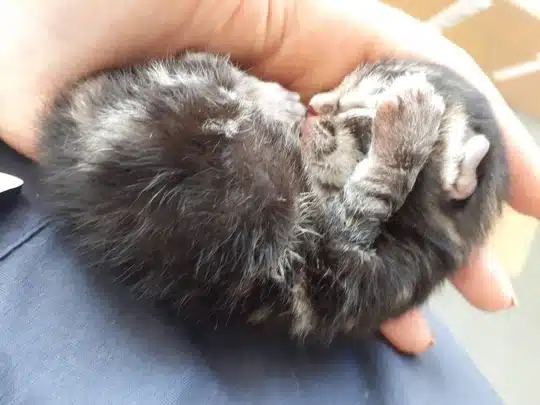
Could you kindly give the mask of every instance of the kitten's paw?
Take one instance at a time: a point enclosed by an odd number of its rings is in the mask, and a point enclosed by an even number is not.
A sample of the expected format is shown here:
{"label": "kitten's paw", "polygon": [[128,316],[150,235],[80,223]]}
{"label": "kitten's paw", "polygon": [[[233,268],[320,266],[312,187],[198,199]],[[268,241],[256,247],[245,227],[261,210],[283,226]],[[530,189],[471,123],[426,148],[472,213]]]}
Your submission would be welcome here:
{"label": "kitten's paw", "polygon": [[462,158],[457,162],[457,166],[453,176],[446,176],[445,181],[445,189],[448,193],[451,199],[462,200],[471,196],[477,187],[477,170],[478,166],[489,151],[490,144],[487,138],[483,135],[475,135],[464,144],[463,148]]}
{"label": "kitten's paw", "polygon": [[360,110],[371,111],[375,110],[379,102],[380,94],[372,94],[367,91],[362,91],[358,89],[354,89],[342,94],[336,90],[317,94],[313,96],[308,105],[315,113],[322,115],[328,115],[347,112],[355,110]]}
{"label": "kitten's paw", "polygon": [[435,90],[422,73],[398,78],[381,97],[375,115],[372,146],[370,152],[386,164],[406,169],[422,167],[439,137],[439,128],[445,108],[444,100]]}
{"label": "kitten's paw", "polygon": [[319,115],[328,115],[336,113],[338,110],[338,105],[340,101],[340,95],[335,91],[330,91],[328,92],[320,93],[313,96],[310,100],[308,104],[309,108]]}
{"label": "kitten's paw", "polygon": [[270,115],[274,118],[280,120],[291,121],[291,120],[296,122],[302,119],[306,113],[306,109],[302,102],[299,94],[288,90],[279,84],[274,82],[260,82],[255,101],[261,110],[263,110],[265,114]]}

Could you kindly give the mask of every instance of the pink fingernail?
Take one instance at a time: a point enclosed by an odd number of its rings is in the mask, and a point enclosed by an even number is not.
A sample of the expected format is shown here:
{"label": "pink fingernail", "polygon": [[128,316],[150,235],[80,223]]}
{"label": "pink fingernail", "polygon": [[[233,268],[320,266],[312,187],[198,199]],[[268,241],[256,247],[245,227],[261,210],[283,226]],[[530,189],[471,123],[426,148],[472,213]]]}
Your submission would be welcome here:
{"label": "pink fingernail", "polygon": [[510,302],[510,306],[509,304],[508,308],[518,307],[518,301],[516,297],[514,296],[512,296]]}
{"label": "pink fingernail", "polygon": [[490,253],[489,255],[488,260],[488,269],[497,281],[501,291],[507,299],[508,301],[507,309],[519,306],[516,294],[510,279],[507,274],[493,257]]}

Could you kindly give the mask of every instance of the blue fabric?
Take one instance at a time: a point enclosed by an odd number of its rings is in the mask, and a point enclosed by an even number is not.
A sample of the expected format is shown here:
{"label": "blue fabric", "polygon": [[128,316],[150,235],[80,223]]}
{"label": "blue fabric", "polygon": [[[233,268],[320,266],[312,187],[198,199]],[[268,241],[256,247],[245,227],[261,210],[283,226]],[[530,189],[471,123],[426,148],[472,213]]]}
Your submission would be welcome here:
{"label": "blue fabric", "polygon": [[35,167],[0,144],[0,170],[24,178],[23,197],[14,204],[0,209],[0,405],[87,405],[116,404],[153,405],[162,404],[217,405],[280,404],[313,405],[502,405],[501,401],[442,324],[431,318],[438,344],[429,353],[416,358],[399,355],[384,343],[375,339],[354,345],[337,345],[328,350],[305,349],[286,341],[265,339],[249,330],[214,331],[201,329],[182,323],[141,301],[134,300],[123,288],[86,271],[55,241],[51,227],[39,209],[39,193],[36,188]]}

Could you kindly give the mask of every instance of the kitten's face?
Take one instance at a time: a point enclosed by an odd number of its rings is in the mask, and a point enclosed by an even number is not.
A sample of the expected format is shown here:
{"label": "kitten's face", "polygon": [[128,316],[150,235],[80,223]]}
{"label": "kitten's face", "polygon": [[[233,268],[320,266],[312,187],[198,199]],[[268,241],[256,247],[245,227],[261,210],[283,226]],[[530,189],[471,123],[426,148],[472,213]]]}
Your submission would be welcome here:
{"label": "kitten's face", "polygon": [[309,106],[314,115],[308,116],[302,127],[302,149],[307,171],[313,183],[326,189],[330,188],[341,189],[359,162],[365,158],[370,146],[372,134],[372,125],[379,96],[383,94],[392,80],[376,75],[365,77],[353,73],[345,78],[341,84],[334,90],[316,95],[310,101]]}
{"label": "kitten's face", "polygon": [[301,135],[301,144],[304,160],[308,174],[314,185],[326,189],[341,189],[359,162],[365,157],[370,147],[373,117],[373,110],[362,108],[338,109],[337,107],[335,111],[326,112],[320,115],[308,115],[302,126]]}

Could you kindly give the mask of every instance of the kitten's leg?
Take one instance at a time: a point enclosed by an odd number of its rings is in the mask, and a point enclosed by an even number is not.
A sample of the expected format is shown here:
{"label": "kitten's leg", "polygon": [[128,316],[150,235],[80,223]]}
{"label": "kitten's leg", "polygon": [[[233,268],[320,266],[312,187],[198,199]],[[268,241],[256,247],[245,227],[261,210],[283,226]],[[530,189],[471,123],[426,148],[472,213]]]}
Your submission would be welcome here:
{"label": "kitten's leg", "polygon": [[377,227],[381,221],[385,221],[400,208],[413,186],[420,171],[426,162],[439,135],[439,127],[445,107],[442,97],[436,94],[432,85],[428,83],[423,75],[415,75],[398,79],[381,99],[375,114],[373,125],[373,138],[367,158],[359,163],[343,190],[343,201],[348,211]]}

